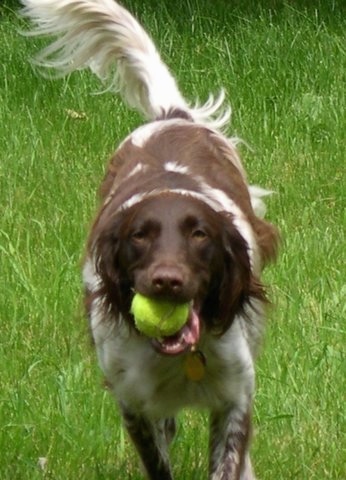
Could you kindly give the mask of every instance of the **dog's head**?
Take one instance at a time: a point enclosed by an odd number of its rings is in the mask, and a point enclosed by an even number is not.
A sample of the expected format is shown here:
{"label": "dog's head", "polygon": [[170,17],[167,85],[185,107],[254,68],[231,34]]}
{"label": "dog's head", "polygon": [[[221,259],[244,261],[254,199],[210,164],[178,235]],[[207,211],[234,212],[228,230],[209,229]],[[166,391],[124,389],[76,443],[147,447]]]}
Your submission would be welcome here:
{"label": "dog's head", "polygon": [[236,314],[244,310],[245,305],[255,298],[264,299],[264,291],[252,271],[248,245],[234,224],[232,216],[214,210],[205,203],[193,197],[170,193],[149,197],[127,209],[112,216],[111,208],[102,215],[96,226],[94,249],[98,274],[103,282],[100,294],[105,300],[107,307],[119,314],[133,325],[133,320],[130,313],[130,306],[134,293],[138,292],[152,298],[162,298],[179,303],[189,302],[192,306],[188,323],[175,338],[167,339],[159,346],[165,354],[166,347],[173,343],[178,346],[173,353],[178,353],[192,343],[197,343],[201,327],[219,334],[227,330]]}

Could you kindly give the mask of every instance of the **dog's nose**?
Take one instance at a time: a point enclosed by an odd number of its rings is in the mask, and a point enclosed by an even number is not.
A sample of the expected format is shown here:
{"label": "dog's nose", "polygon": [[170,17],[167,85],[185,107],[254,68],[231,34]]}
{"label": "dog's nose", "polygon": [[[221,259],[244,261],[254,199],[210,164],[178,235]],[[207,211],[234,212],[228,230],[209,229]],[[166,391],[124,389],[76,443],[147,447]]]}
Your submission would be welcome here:
{"label": "dog's nose", "polygon": [[181,272],[176,267],[170,267],[163,266],[156,268],[152,276],[152,284],[156,293],[178,294],[181,292],[183,285],[183,277]]}

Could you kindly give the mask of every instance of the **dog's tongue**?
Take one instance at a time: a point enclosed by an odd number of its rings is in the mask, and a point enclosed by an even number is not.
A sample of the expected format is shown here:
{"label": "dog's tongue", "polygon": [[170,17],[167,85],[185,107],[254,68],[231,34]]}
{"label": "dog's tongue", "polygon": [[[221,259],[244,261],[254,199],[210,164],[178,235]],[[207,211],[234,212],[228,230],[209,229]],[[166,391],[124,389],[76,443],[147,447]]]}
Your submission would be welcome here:
{"label": "dog's tongue", "polygon": [[153,340],[153,344],[156,350],[160,353],[170,355],[177,355],[184,352],[192,346],[197,344],[199,340],[200,334],[200,319],[197,313],[194,309],[191,309],[187,323],[174,335]]}

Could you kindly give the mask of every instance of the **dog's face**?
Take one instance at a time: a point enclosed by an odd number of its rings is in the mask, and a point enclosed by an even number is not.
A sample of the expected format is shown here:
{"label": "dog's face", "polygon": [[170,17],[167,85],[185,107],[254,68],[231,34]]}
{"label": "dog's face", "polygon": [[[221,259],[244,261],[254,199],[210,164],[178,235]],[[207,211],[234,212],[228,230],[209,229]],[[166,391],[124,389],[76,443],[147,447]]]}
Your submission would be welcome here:
{"label": "dog's face", "polygon": [[240,311],[251,296],[259,296],[264,293],[251,274],[250,262],[246,243],[233,224],[232,218],[216,212],[204,203],[191,197],[173,194],[150,197],[113,217],[107,215],[99,222],[96,249],[98,271],[104,287],[102,292],[110,307],[122,314],[131,323],[130,306],[135,291],[152,298],[162,298],[179,303],[191,303],[190,327],[196,334],[191,340],[195,341],[201,327],[212,329],[221,333],[228,328],[236,313]]}
{"label": "dog's face", "polygon": [[194,302],[201,306],[212,285],[217,283],[222,276],[224,265],[224,258],[222,246],[222,233],[217,216],[211,213],[208,208],[200,202],[177,195],[171,195],[148,199],[132,211],[123,225],[119,253],[119,266],[121,271],[130,278],[134,290],[153,298],[162,298],[175,302]]}

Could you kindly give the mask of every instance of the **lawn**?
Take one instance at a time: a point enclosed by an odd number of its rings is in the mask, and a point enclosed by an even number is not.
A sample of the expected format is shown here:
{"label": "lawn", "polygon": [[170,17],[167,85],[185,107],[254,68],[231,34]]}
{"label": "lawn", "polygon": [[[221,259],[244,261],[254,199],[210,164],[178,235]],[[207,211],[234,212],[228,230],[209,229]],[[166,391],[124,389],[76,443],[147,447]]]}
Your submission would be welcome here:
{"label": "lawn", "polygon": [[[346,478],[346,427],[345,423],[346,371],[345,198],[346,102],[346,54],[345,45],[346,11],[342,1],[302,1],[180,0],[149,1],[123,0],[150,31],[188,99],[205,99],[209,92],[224,87],[234,111],[228,133],[245,139],[241,151],[250,181],[276,192],[268,201],[268,218],[280,227],[283,238],[280,257],[264,274],[273,303],[268,322],[267,336],[257,370],[257,392],[254,413],[255,431],[251,454],[259,480],[342,480]],[[5,480],[68,479],[141,479],[136,457],[123,431],[111,397],[104,389],[83,315],[80,268],[86,234],[96,208],[96,191],[109,157],[117,143],[142,121],[113,94],[94,95],[101,90],[98,81],[87,71],[75,73],[67,79],[50,81],[37,76],[27,60],[45,44],[43,40],[25,38],[17,32],[26,25],[15,13],[16,1],[5,0],[0,7],[0,191],[2,210],[0,221],[0,253],[1,275],[0,302],[1,335],[0,348],[0,478]],[[207,416],[203,413],[185,412],[180,419],[178,436],[171,450],[177,480],[205,480],[207,461]]]}

